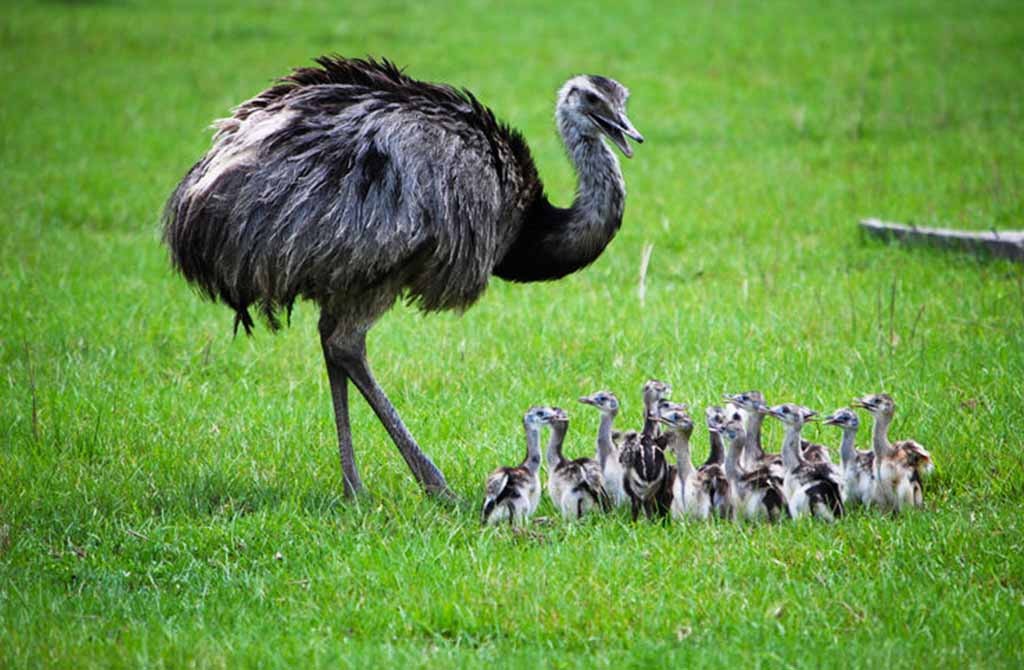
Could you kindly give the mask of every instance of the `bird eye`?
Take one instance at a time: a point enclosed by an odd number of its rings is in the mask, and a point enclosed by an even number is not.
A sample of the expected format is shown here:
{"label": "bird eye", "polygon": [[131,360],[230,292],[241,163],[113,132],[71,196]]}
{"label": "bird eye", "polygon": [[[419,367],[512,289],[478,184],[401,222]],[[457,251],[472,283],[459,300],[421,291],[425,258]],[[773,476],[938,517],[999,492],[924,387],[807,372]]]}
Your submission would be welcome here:
{"label": "bird eye", "polygon": [[785,414],[789,414],[790,412],[789,408],[783,408],[782,412]]}
{"label": "bird eye", "polygon": [[595,105],[599,103],[600,99],[597,95],[591,92],[587,92],[584,94],[584,98],[587,103],[591,105]]}

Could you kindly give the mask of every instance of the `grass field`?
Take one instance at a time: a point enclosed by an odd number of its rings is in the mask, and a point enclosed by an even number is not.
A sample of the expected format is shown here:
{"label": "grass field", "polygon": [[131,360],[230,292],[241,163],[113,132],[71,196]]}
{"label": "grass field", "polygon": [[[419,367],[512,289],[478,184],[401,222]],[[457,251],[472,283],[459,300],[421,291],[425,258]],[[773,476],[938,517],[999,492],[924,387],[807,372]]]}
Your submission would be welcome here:
{"label": "grass field", "polygon": [[[974,228],[1024,228],[1024,9],[1019,2],[619,3],[602,1],[554,3],[240,3],[57,2],[5,4],[0,15],[0,372],[0,667],[476,666],[631,667],[1020,667],[1024,662],[1024,268],[1001,262],[885,245],[859,237],[854,223],[865,216]],[[313,306],[299,305],[290,330],[232,339],[230,311],[204,302],[171,272],[159,238],[159,212],[172,187],[209,145],[208,123],[291,67],[329,51],[388,56],[418,77],[464,84],[526,136],[554,201],[568,203],[575,182],[552,126],[554,93],[567,76],[583,71],[612,75],[633,89],[629,115],[648,140],[624,166],[630,195],[623,230],[594,267],[553,285],[515,286],[496,281],[477,306],[461,317],[394,309],[370,335],[370,360],[408,424],[468,503],[450,510],[422,498],[394,447],[360,399],[352,409],[357,453],[370,498],[345,502]],[[724,392],[760,388],[770,397],[832,411],[855,395],[886,389],[899,402],[893,437],[914,437],[931,449],[939,468],[927,488],[927,509],[895,520],[858,512],[832,528],[806,522],[767,527],[629,524],[627,515],[540,527],[530,539],[478,528],[476,504],[488,469],[521,457],[521,413],[533,403],[562,403],[573,417],[568,452],[591,452],[597,414],[573,401],[579,394],[610,387],[624,399],[623,426],[639,423],[639,388],[651,375],[673,382],[676,397],[700,409]],[[643,306],[637,296],[640,260],[645,243],[654,244]],[[817,426],[808,435],[838,445],[838,432]]]}

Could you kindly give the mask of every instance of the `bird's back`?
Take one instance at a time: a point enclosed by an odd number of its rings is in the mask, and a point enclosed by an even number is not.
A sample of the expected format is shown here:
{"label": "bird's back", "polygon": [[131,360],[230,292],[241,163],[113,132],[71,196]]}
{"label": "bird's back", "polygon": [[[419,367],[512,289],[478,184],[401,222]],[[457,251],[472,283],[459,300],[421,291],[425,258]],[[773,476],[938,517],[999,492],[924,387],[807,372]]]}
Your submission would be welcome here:
{"label": "bird's back", "polygon": [[482,294],[492,270],[514,241],[523,214],[542,189],[528,150],[520,135],[503,125],[469,93],[446,86],[415,81],[386,61],[320,58],[318,67],[300,69],[239,107],[219,124],[212,148],[179,183],[165,210],[165,237],[177,268],[210,296],[233,307],[248,330],[252,323],[246,308],[256,303],[274,326],[276,310],[290,307],[298,296],[314,300],[340,316],[371,321],[404,293],[425,310],[466,308]]}

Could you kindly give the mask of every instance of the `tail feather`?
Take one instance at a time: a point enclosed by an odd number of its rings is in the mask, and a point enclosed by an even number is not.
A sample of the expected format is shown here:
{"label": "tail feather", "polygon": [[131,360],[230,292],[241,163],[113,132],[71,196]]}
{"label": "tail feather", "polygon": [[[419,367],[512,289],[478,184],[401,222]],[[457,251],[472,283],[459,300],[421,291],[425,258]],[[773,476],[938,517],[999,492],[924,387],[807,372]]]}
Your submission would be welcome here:
{"label": "tail feather", "polygon": [[486,498],[483,505],[481,513],[481,524],[486,524],[486,523],[496,506],[496,499],[492,498]]}
{"label": "tail feather", "polygon": [[761,501],[765,507],[769,521],[775,521],[779,519],[784,511],[787,516],[790,516],[788,505],[781,490],[774,486],[767,489]]}
{"label": "tail feather", "polygon": [[834,518],[842,518],[846,512],[842,501],[841,492],[838,485],[830,479],[826,479],[821,481],[808,489],[806,493],[809,499],[811,510],[817,515],[817,506],[820,505],[829,510]]}
{"label": "tail feather", "polygon": [[[577,485],[574,489],[575,492],[585,493],[605,512],[610,511],[611,507],[609,496],[602,486],[592,486],[588,481],[584,480]],[[578,516],[582,516],[582,508],[578,508]]]}

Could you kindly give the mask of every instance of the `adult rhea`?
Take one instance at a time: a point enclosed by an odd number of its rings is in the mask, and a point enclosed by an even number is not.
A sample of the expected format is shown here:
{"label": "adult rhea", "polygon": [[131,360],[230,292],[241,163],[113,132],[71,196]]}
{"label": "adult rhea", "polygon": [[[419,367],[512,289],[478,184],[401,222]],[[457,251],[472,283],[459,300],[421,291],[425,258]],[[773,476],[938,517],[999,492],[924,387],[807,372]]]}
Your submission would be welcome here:
{"label": "adult rhea", "polygon": [[212,148],[184,177],[166,204],[164,237],[177,270],[211,299],[222,301],[236,312],[235,323],[251,333],[250,307],[255,305],[275,330],[281,309],[289,313],[297,297],[320,305],[319,331],[331,387],[346,495],[363,490],[353,453],[348,412],[348,381],[352,381],[374,410],[422,486],[430,493],[449,494],[445,478],[420,448],[370,371],[366,357],[366,332],[401,296],[426,311],[469,308],[483,293],[491,275],[517,282],[555,280],[587,266],[600,255],[620,227],[626,191],[617,159],[601,138],[609,138],[628,158],[633,154],[627,140],[644,141],[625,114],[628,91],[621,84],[601,76],[574,76],[559,91],[556,109],[557,125],[579,178],[576,195],[570,208],[554,207],[547,199],[527,145],[520,134],[501,122],[468,91],[412,79],[388,61],[346,59],[334,56],[317,58],[318,67],[297,69],[217,123]]}

